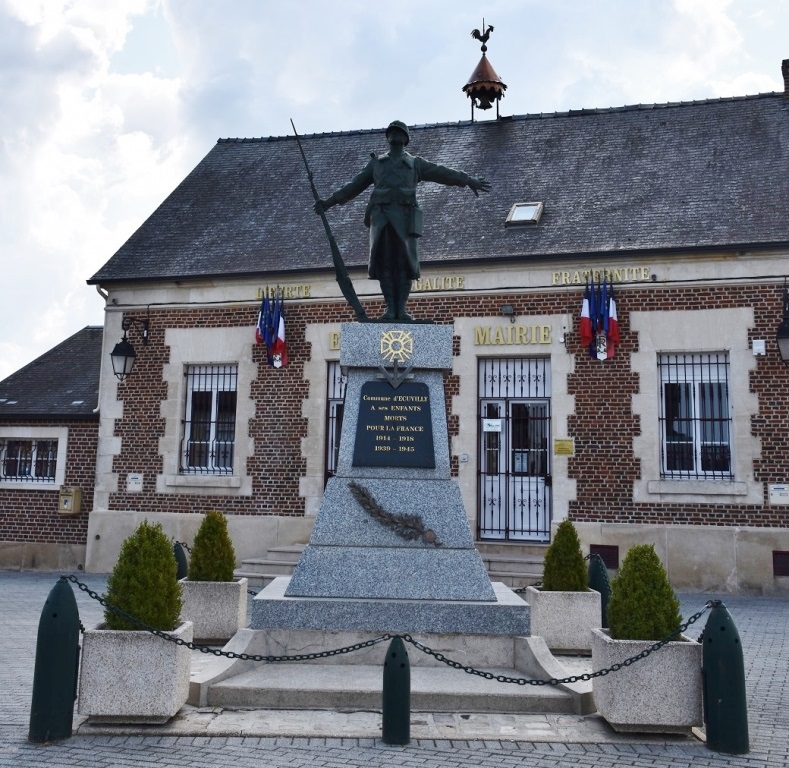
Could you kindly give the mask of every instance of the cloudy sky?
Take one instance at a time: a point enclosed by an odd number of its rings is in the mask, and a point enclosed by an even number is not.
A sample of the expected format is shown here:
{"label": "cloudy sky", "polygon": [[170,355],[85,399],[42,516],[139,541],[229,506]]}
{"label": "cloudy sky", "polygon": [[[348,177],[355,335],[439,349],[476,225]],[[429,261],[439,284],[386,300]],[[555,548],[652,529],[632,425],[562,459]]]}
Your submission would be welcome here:
{"label": "cloudy sky", "polygon": [[414,124],[467,120],[471,114],[462,90],[480,56],[479,43],[468,34],[484,22],[494,25],[487,56],[508,87],[501,113],[521,114],[742,95],[782,90],[781,60],[789,57],[789,0],[402,0],[379,3],[361,0],[0,0],[0,308],[0,380],[86,325],[103,323],[103,300],[86,282],[212,147],[217,138],[289,134],[291,117],[301,133],[382,127],[395,118]]}

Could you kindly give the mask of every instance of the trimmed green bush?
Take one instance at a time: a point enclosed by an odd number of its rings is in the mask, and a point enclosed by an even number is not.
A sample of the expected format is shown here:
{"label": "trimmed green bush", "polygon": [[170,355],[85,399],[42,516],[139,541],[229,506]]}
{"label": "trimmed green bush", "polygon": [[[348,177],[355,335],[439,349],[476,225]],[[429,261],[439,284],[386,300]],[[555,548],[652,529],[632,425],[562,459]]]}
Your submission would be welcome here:
{"label": "trimmed green bush", "polygon": [[[110,603],[155,629],[169,631],[178,626],[182,607],[181,586],[176,579],[177,566],[173,553],[173,543],[165,534],[160,524],[151,525],[146,520],[123,542],[119,557],[108,580],[108,590],[104,597]],[[109,609],[105,609],[105,620],[109,629],[122,630],[140,630],[139,626],[121,617]]]}
{"label": "trimmed green bush", "polygon": [[559,525],[553,540],[546,552],[544,560],[544,569],[542,589],[546,591],[586,591],[588,587],[587,578],[587,569],[581,549],[579,538],[573,522],[566,518]]}
{"label": "trimmed green bush", "polygon": [[608,608],[608,615],[610,635],[615,639],[648,640],[660,640],[675,631],[681,623],[680,604],[668,579],[664,566],[655,552],[653,545],[636,545],[629,550],[622,563],[619,574],[612,582],[612,593]]}
{"label": "trimmed green bush", "polygon": [[187,579],[191,581],[232,581],[236,562],[234,548],[228,532],[226,519],[218,510],[210,510],[206,514],[197,533],[192,547]]}

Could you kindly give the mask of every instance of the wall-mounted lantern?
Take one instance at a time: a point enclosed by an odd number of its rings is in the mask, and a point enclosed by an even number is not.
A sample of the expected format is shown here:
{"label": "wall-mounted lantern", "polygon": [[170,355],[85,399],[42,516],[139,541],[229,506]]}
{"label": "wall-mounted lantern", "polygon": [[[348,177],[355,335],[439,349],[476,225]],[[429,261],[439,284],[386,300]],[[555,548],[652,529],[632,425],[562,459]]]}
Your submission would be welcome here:
{"label": "wall-mounted lantern", "polygon": [[142,329],[141,333],[143,346],[148,346],[149,320],[130,317],[124,317],[122,323],[123,337],[115,346],[110,355],[114,375],[122,382],[126,380],[132,372],[136,359],[136,352],[127,337],[129,329],[134,325],[140,325]]}
{"label": "wall-mounted lantern", "polygon": [[511,323],[515,323],[515,312],[514,308],[512,304],[503,304],[500,309],[501,313],[504,317],[508,317]]}

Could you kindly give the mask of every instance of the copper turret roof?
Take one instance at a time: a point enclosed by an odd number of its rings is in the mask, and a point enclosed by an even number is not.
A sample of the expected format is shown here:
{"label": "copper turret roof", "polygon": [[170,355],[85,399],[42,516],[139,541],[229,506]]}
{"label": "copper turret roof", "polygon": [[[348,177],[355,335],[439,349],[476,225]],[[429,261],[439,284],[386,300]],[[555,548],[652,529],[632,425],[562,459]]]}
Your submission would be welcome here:
{"label": "copper turret roof", "polygon": [[497,74],[487,58],[484,52],[479,62],[469,79],[463,90],[470,93],[479,88],[492,88],[498,90],[501,94],[508,87],[500,78]]}

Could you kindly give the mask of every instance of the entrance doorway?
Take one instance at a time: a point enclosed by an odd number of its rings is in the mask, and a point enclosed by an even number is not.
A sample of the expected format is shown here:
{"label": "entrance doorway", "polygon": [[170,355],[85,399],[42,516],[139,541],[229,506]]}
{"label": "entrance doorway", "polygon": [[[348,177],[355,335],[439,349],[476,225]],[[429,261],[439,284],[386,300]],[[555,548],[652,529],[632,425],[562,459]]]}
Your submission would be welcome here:
{"label": "entrance doorway", "polygon": [[550,424],[550,361],[546,358],[515,358],[511,359],[483,359],[479,361],[478,433],[479,437],[478,494],[478,538],[486,540],[523,541],[545,542],[550,540],[551,509]]}

